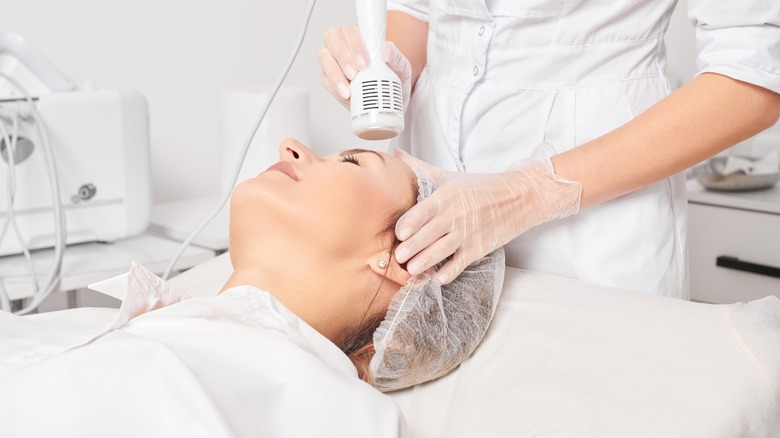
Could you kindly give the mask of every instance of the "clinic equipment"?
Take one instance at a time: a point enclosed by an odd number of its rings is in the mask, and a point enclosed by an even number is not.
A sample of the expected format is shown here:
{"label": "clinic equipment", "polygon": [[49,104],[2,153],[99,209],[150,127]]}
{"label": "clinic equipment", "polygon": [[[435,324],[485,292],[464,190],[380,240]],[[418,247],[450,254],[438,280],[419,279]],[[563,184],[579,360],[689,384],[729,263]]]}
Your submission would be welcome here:
{"label": "clinic equipment", "polygon": [[354,134],[365,140],[382,140],[396,137],[404,128],[402,85],[400,79],[385,63],[380,52],[381,46],[386,37],[387,0],[356,0],[356,7],[358,26],[369,53],[371,62],[370,67],[359,72],[351,84],[351,97],[350,104],[352,121],[351,127]]}
{"label": "clinic equipment", "polygon": [[[151,214],[151,193],[147,104],[143,96],[135,92],[106,89],[77,89],[17,34],[0,31],[0,153],[8,177],[0,179],[0,255],[23,254],[28,258],[33,286],[33,299],[18,313],[26,313],[36,308],[57,284],[64,245],[93,241],[112,241],[142,232],[148,225]],[[29,249],[55,248],[54,265],[41,286],[29,257]],[[0,276],[0,304],[8,311],[9,304]]]}
{"label": "clinic equipment", "polygon": [[[458,277],[448,284],[442,286],[437,280],[434,272],[429,271],[414,277],[392,298],[385,318],[373,335],[375,353],[370,362],[370,369],[375,387],[384,392],[397,390],[435,379],[446,374],[470,356],[485,334],[493,316],[503,287],[505,266],[504,251],[500,248],[468,266]],[[418,203],[429,196],[436,188],[434,181],[428,174],[419,169],[414,169],[418,180]]]}

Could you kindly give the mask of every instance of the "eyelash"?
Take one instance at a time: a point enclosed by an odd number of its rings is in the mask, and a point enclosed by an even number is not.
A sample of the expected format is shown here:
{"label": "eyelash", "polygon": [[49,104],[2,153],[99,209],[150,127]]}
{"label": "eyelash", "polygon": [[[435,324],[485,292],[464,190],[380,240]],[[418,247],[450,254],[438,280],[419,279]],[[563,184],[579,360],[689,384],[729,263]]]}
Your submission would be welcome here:
{"label": "eyelash", "polygon": [[359,166],[360,164],[357,158],[353,155],[345,155],[341,157],[341,162],[349,162],[351,163]]}

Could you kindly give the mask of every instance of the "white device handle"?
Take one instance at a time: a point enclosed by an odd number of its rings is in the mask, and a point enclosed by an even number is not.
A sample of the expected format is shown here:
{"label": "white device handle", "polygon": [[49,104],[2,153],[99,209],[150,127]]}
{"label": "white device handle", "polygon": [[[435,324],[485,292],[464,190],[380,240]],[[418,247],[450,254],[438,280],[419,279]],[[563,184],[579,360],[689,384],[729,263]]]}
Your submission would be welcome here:
{"label": "white device handle", "polygon": [[386,0],[356,0],[356,12],[359,29],[364,40],[372,61],[381,59],[380,53],[381,45],[386,40],[386,27],[387,5]]}
{"label": "white device handle", "polygon": [[387,66],[381,56],[381,47],[386,37],[387,0],[356,0],[356,10],[359,28],[371,58],[371,66],[359,72],[350,84],[351,90],[350,108],[351,112],[351,130],[359,137],[366,140],[384,140],[397,136],[404,128],[402,85],[398,75]]}
{"label": "white device handle", "polygon": [[[0,57],[6,53],[19,60],[22,64],[26,66],[39,82],[50,91],[69,91],[75,88],[74,84],[64,76],[45,58],[30,45],[18,34],[11,32],[0,32]],[[12,71],[3,71],[13,77]],[[13,63],[9,63],[8,67],[13,69]],[[0,63],[0,70],[3,70],[3,63]],[[25,87],[29,91],[29,87]]]}

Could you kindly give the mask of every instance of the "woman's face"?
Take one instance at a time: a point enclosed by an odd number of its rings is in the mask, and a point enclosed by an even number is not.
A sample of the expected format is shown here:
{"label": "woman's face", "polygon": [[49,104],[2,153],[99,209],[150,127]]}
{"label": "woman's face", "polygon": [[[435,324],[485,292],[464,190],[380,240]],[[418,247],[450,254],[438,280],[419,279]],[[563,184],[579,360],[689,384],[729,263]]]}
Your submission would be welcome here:
{"label": "woman's face", "polygon": [[346,151],[322,158],[296,140],[288,139],[279,146],[280,161],[254,178],[243,182],[234,190],[231,200],[230,227],[230,245],[231,259],[235,269],[251,270],[288,290],[314,288],[332,291],[327,305],[356,300],[348,295],[353,291],[370,291],[372,281],[370,266],[381,259],[391,262],[393,236],[392,232],[396,219],[416,202],[416,181],[413,171],[397,157],[383,153],[361,150]]}

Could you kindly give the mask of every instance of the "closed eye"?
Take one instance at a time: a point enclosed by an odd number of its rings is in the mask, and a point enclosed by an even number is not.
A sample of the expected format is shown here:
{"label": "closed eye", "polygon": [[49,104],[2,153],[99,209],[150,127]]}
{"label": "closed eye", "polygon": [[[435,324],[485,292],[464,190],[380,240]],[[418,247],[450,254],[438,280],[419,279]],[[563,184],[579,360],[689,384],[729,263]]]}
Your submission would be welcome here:
{"label": "closed eye", "polygon": [[351,163],[359,166],[360,164],[356,156],[349,154],[339,157],[341,158],[341,162],[349,162]]}

